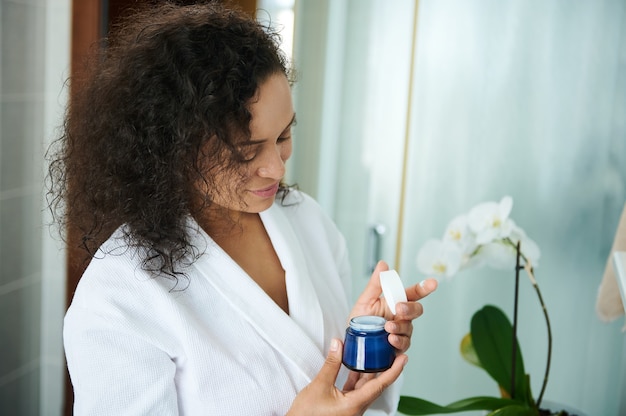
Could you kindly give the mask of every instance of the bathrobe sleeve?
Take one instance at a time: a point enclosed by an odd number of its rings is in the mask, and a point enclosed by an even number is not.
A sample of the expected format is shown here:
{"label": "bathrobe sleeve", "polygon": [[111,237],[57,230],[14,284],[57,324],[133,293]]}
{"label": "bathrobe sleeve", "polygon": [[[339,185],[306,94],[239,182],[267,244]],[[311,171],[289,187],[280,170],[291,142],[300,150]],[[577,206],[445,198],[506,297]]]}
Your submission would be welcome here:
{"label": "bathrobe sleeve", "polygon": [[119,257],[112,261],[103,262],[97,261],[88,269],[87,278],[81,281],[64,321],[64,343],[67,362],[74,390],[74,415],[128,415],[151,414],[178,415],[177,391],[175,382],[177,367],[172,358],[177,354],[167,337],[167,316],[160,320],[148,319],[147,314],[165,307],[162,303],[163,297],[155,296],[148,302],[150,287],[143,293],[136,287],[133,272],[136,266],[123,257]]}
{"label": "bathrobe sleeve", "polygon": [[65,333],[66,343],[66,357],[69,365],[72,369],[71,376],[75,394],[74,415],[158,415],[179,415],[175,381],[176,365],[165,352],[149,342],[134,330],[130,331],[114,324],[114,320],[94,314],[91,310],[76,306],[66,318],[66,322],[73,330]]}

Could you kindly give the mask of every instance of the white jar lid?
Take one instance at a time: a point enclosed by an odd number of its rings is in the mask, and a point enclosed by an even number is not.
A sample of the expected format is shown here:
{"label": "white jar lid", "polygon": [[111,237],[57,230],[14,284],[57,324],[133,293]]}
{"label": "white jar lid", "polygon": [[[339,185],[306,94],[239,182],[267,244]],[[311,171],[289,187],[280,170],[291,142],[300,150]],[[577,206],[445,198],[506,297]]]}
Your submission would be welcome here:
{"label": "white jar lid", "polygon": [[385,300],[389,308],[394,315],[396,314],[396,304],[399,302],[407,302],[406,293],[402,282],[398,273],[394,270],[389,270],[380,272],[380,282]]}

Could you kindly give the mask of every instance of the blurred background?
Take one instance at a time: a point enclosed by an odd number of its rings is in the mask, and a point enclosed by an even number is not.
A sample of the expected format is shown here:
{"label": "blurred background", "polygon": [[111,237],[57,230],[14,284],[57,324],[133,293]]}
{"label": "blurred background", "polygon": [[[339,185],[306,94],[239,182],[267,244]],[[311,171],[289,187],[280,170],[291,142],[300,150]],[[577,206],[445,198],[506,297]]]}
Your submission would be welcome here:
{"label": "blurred background", "polygon": [[[381,257],[399,272],[407,286],[423,279],[414,264],[418,250],[429,238],[440,238],[449,220],[480,202],[512,195],[514,204],[511,216],[541,248],[543,254],[535,271],[551,318],[554,339],[551,372],[544,399],[571,407],[587,415],[626,415],[626,349],[622,318],[610,323],[602,322],[595,313],[596,296],[626,196],[626,4],[620,0],[259,0],[240,2],[246,10],[278,27],[299,76],[294,92],[298,121],[288,179],[317,199],[347,237],[353,266],[355,297],[366,284],[373,262]],[[80,272],[66,267],[67,252],[48,230],[43,187],[45,148],[56,135],[70,90],[64,83],[82,55],[135,0],[0,0],[0,414],[47,415],[71,414],[61,339],[62,317]],[[481,269],[466,271],[449,280],[441,280],[438,291],[423,301],[426,313],[417,321],[402,393],[444,404],[474,395],[498,395],[497,387],[485,373],[461,360],[458,343],[469,330],[471,315],[484,304],[495,304],[512,316],[514,283],[513,272]],[[546,328],[536,296],[525,277],[520,284],[519,338],[534,394],[540,390],[546,359]]]}

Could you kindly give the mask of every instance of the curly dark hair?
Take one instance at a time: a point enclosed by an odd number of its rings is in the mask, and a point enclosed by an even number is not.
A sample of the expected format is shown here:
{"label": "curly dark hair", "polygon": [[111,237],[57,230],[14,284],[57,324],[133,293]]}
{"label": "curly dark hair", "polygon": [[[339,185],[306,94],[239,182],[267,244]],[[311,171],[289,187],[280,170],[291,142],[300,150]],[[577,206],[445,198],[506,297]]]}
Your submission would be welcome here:
{"label": "curly dark hair", "polygon": [[49,151],[48,204],[66,239],[76,243],[85,250],[87,263],[94,256],[99,246],[122,224],[126,224],[128,243],[145,248],[144,268],[174,277],[179,276],[178,263],[191,255],[194,260],[198,254],[190,242],[186,219],[211,203],[210,196],[199,193],[196,183],[203,181],[210,187],[216,169],[227,169],[236,174],[246,162],[236,144],[250,138],[250,102],[262,82],[278,72],[290,77],[286,59],[279,49],[280,35],[241,12],[211,1],[202,5],[182,6],[171,3],[152,6],[123,20],[92,58],[85,79],[71,79],[72,95],[67,108],[62,134]]}

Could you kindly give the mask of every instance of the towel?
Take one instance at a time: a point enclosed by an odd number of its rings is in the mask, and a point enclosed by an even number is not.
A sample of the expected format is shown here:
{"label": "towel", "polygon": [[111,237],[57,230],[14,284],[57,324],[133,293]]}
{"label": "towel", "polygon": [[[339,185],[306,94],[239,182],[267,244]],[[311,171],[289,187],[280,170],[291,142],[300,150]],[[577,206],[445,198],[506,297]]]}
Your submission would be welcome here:
{"label": "towel", "polygon": [[[625,204],[617,229],[611,251],[607,261],[603,277],[598,290],[596,306],[597,313],[600,319],[607,322],[612,321],[623,315],[625,311],[620,292],[620,288],[618,284],[613,262],[613,253],[617,251],[626,251],[626,206]],[[621,330],[626,332],[626,324]]]}

